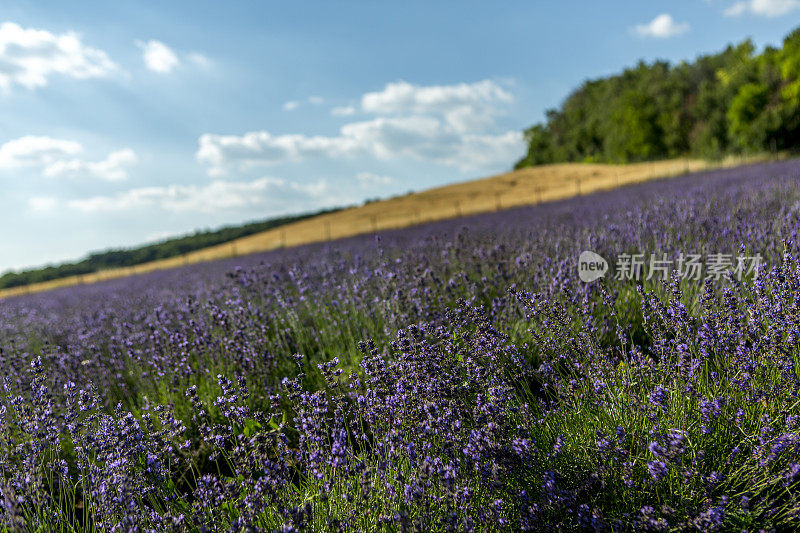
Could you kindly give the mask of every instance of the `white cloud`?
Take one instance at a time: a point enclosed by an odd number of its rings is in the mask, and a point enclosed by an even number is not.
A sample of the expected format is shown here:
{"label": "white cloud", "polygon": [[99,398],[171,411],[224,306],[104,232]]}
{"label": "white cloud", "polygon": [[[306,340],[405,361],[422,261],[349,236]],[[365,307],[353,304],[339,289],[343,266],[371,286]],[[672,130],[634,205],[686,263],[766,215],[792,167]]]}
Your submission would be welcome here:
{"label": "white cloud", "polygon": [[457,142],[457,134],[446,131],[438,119],[432,117],[412,116],[410,117],[381,117],[368,121],[358,122],[345,125],[341,128],[342,139],[348,139],[356,146],[381,159],[388,159],[394,156],[409,156],[425,154],[429,157],[438,158],[442,153],[444,146]]}
{"label": "white cloud", "polygon": [[[209,176],[225,176],[231,171],[247,171],[260,166],[320,159],[371,158],[382,160],[404,158],[459,168],[464,171],[483,171],[506,167],[524,152],[524,139],[520,132],[489,133],[500,105],[513,101],[513,97],[493,81],[485,80],[477,83],[425,87],[399,82],[387,84],[383,91],[364,94],[361,100],[361,109],[366,112],[383,115],[372,119],[344,124],[337,135],[327,136],[299,134],[276,135],[264,130],[237,135],[204,134],[199,139],[197,159],[208,166]],[[365,174],[357,179],[363,184],[387,184],[383,177]],[[355,106],[335,107],[330,113],[339,116],[348,116],[357,113]],[[303,102],[291,101],[284,104],[286,110],[296,109]]]}
{"label": "white cloud", "polygon": [[12,22],[5,22],[0,25],[0,88],[7,90],[14,85],[19,85],[29,89],[46,86],[51,75],[58,74],[78,79],[105,77],[118,68],[104,51],[84,45],[76,32],[69,32],[57,35],[47,31],[22,27]]}
{"label": "white cloud", "polygon": [[67,205],[76,210],[88,213],[120,211],[148,207],[174,212],[190,212],[213,213],[223,210],[239,210],[249,208],[281,209],[288,205],[300,209],[319,206],[330,203],[331,199],[338,200],[324,181],[306,185],[289,182],[280,178],[265,177],[248,182],[237,182],[215,181],[206,185],[172,185],[161,187],[149,187],[133,189],[111,196],[98,196],[67,201]]}
{"label": "white cloud", "polygon": [[45,176],[52,177],[68,176],[73,177],[89,176],[109,181],[119,181],[127,178],[125,167],[135,164],[137,160],[136,154],[128,148],[111,152],[104,160],[93,162],[85,161],[75,156],[83,152],[83,146],[75,141],[30,135],[9,141],[0,146],[0,170],[4,170],[25,167],[40,168]]}
{"label": "white cloud", "polygon": [[457,167],[463,170],[478,170],[501,165],[507,165],[524,151],[524,144],[522,134],[515,131],[497,135],[473,133],[464,133],[460,130],[433,117],[410,116],[408,117],[379,117],[369,121],[347,124],[341,130],[343,139],[349,140],[351,144],[379,159],[408,158],[442,164]]}
{"label": "white cloud", "polygon": [[212,67],[213,63],[211,59],[201,53],[195,51],[186,53],[177,51],[159,40],[150,40],[146,41],[138,40],[134,42],[142,50],[142,57],[146,67],[151,71],[163,74],[167,74],[184,65],[194,66],[201,69],[208,69]]}
{"label": "white cloud", "polygon": [[72,156],[82,151],[82,146],[77,142],[42,136],[34,136],[31,135],[8,141],[0,146],[0,169],[43,166],[50,164],[67,156]]}
{"label": "white cloud", "polygon": [[58,206],[59,202],[57,198],[53,197],[33,197],[28,200],[29,207],[34,211],[40,213],[44,213],[49,212],[53,210]]}
{"label": "white cloud", "polygon": [[149,243],[156,243],[181,236],[182,235],[172,231],[158,231],[148,235],[144,238],[144,242]]}
{"label": "white cloud", "polygon": [[498,135],[470,135],[465,137],[463,143],[459,148],[460,152],[456,157],[446,162],[450,165],[460,167],[463,171],[471,168],[484,169],[509,168],[511,162],[518,160],[526,147],[522,133],[515,131],[511,131]]}
{"label": "white cloud", "polygon": [[640,24],[635,27],[635,32],[641,37],[667,38],[685,33],[690,29],[689,23],[676,23],[670,14],[660,14],[647,24]]}
{"label": "white cloud", "polygon": [[316,157],[320,158],[329,157],[335,158],[355,155],[359,149],[354,140],[341,137],[308,136],[296,134],[275,136],[265,131],[248,132],[242,136],[205,134],[199,140],[200,147],[196,155],[199,161],[211,165],[210,174],[215,175],[224,174],[227,167],[233,166],[245,168],[288,161],[296,161]]}
{"label": "white cloud", "polygon": [[213,62],[209,58],[202,54],[197,52],[192,52],[186,56],[189,61],[196,65],[200,67],[207,68],[212,66]]}
{"label": "white cloud", "polygon": [[377,186],[394,184],[397,181],[392,177],[374,174],[369,172],[360,172],[356,177],[362,187],[367,188]]}
{"label": "white cloud", "polygon": [[425,114],[442,115],[450,126],[460,131],[467,131],[485,128],[491,125],[498,104],[506,104],[513,101],[512,96],[499,85],[489,79],[478,82],[441,86],[418,86],[402,81],[387,84],[382,91],[367,93],[362,97],[361,106],[364,111],[377,114]]}
{"label": "white cloud", "polygon": [[282,106],[283,111],[293,111],[297,109],[302,105],[306,103],[316,106],[321,105],[324,101],[323,97],[317,96],[310,96],[304,101],[296,100],[286,101]]}
{"label": "white cloud", "polygon": [[89,175],[107,181],[122,181],[128,178],[126,167],[137,163],[138,159],[133,150],[128,148],[112,152],[103,160],[95,162],[84,161],[79,159],[61,160],[53,162],[44,169],[44,175],[49,177],[70,176],[80,176]]}
{"label": "white cloud", "polygon": [[737,2],[726,8],[723,12],[725,16],[740,16],[747,12],[764,17],[778,17],[789,13],[800,8],[800,0],[747,0]]}
{"label": "white cloud", "polygon": [[463,152],[463,145],[468,136],[462,136],[434,117],[411,116],[409,117],[379,117],[369,121],[346,124],[341,131],[344,139],[349,139],[357,146],[379,159],[390,159],[396,157],[408,157],[421,160],[426,160],[463,167],[464,162],[459,160]]}
{"label": "white cloud", "polygon": [[[387,84],[383,91],[364,94],[361,100],[361,109],[366,112],[382,115],[366,121],[346,123],[336,136],[313,136],[302,134],[275,135],[266,131],[253,131],[240,136],[207,134],[200,137],[197,160],[208,165],[210,175],[224,175],[230,170],[247,170],[256,166],[299,161],[315,158],[341,158],[370,157],[380,159],[407,158],[477,171],[505,167],[524,152],[523,138],[520,132],[487,133],[494,125],[494,116],[500,112],[499,106],[513,101],[513,97],[494,81],[486,80],[475,83],[424,87],[401,82]],[[357,112],[355,106],[333,108],[332,115],[347,116]],[[295,109],[301,102],[286,102],[284,109]]]}
{"label": "white cloud", "polygon": [[747,11],[748,7],[747,2],[737,2],[726,8],[723,12],[723,15],[727,17],[732,17],[739,16],[743,14]]}
{"label": "white cloud", "polygon": [[418,86],[402,81],[387,84],[383,91],[367,93],[362,97],[362,106],[365,111],[382,114],[403,112],[410,113],[446,112],[464,105],[513,101],[511,95],[491,80],[485,80],[471,84],[463,83],[455,85],[443,86]]}
{"label": "white cloud", "polygon": [[353,106],[338,106],[340,107],[334,107],[331,111],[332,116],[350,116],[356,113],[356,108]]}
{"label": "white cloud", "polygon": [[154,40],[144,41],[136,41],[137,46],[142,50],[142,56],[147,68],[152,71],[165,74],[172,72],[180,63],[178,56],[172,49],[160,41]]}
{"label": "white cloud", "polygon": [[522,133],[513,131],[498,135],[470,133],[464,133],[433,117],[411,116],[407,117],[379,117],[372,120],[347,124],[341,128],[340,135],[331,137],[296,134],[275,136],[265,131],[251,132],[241,136],[203,135],[199,141],[198,160],[209,165],[210,175],[224,175],[230,167],[244,170],[257,166],[316,158],[346,158],[366,156],[382,159],[404,157],[458,167],[464,170],[477,170],[500,165],[506,166],[525,151]]}

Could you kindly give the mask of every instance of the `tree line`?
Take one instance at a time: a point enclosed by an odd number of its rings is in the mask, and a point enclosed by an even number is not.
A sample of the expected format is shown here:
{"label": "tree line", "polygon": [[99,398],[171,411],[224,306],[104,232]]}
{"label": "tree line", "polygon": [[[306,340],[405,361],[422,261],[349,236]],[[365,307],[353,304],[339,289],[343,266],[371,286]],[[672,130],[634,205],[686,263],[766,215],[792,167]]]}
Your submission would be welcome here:
{"label": "tree line", "polygon": [[132,266],[158,260],[179,256],[196,250],[232,241],[236,239],[323,214],[341,210],[338,208],[297,215],[275,218],[246,224],[239,226],[228,226],[214,230],[206,230],[156,243],[129,249],[113,249],[92,253],[80,261],[15,272],[8,272],[0,277],[0,289],[21,286],[79,275],[88,274],[108,269]]}
{"label": "tree line", "polygon": [[667,61],[641,62],[617,75],[588,81],[569,95],[560,108],[546,111],[546,121],[525,130],[529,153],[514,168],[560,162],[595,162],[622,163],[662,158],[689,156],[715,159],[730,155],[770,151],[795,151],[800,145],[800,27],[785,38],[780,48],[768,47],[758,54],[751,40],[727,47],[723,52],[698,57],[695,61],[672,65]]}

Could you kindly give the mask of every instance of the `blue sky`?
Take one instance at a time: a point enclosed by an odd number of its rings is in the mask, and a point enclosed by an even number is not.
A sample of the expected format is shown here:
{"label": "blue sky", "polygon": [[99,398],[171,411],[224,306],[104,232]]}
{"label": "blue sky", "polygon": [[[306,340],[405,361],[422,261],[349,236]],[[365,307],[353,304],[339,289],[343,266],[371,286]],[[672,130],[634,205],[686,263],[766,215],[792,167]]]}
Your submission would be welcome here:
{"label": "blue sky", "polygon": [[613,73],[642,59],[688,60],[750,37],[758,46],[775,45],[800,22],[800,0],[706,0],[650,2],[385,2],[372,0],[361,2],[4,2],[0,15],[0,223],[0,271],[78,258],[90,251],[137,244],[203,228],[363,201],[506,171],[524,152],[521,130],[540,120],[583,80]]}

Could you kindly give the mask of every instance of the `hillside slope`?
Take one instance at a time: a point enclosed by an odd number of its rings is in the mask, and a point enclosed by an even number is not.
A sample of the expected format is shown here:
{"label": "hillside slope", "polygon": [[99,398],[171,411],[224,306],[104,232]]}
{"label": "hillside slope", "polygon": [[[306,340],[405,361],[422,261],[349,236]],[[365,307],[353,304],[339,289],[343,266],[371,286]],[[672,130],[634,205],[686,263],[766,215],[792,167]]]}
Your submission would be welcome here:
{"label": "hillside slope", "polygon": [[486,178],[445,186],[314,217],[176,257],[143,264],[54,280],[26,286],[0,290],[0,298],[84,283],[90,283],[195,263],[347,237],[360,234],[400,228],[455,217],[556,200],[644,181],[683,174],[719,166],[732,166],[738,162],[731,160],[718,164],[697,160],[681,159],[622,165],[566,163],[525,168]]}
{"label": "hillside slope", "polygon": [[0,290],[46,282],[73,276],[84,276],[98,271],[123,268],[184,255],[193,251],[229,242],[243,237],[316,216],[340,210],[341,208],[319,210],[315,212],[272,218],[255,222],[225,226],[215,230],[196,231],[190,234],[165,239],[157,242],[134,247],[111,249],[91,253],[81,260],[19,271],[11,271],[0,275]]}

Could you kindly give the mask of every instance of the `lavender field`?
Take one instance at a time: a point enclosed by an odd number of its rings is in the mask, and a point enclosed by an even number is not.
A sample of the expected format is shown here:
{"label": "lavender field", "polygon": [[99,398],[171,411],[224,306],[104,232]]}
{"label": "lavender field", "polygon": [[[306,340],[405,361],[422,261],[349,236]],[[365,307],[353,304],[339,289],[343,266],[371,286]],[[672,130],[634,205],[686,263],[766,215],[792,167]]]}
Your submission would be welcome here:
{"label": "lavender field", "polygon": [[[793,160],[692,175],[549,204],[479,216],[0,301],[0,361],[4,383],[0,398],[0,521],[4,531],[729,531],[790,530],[800,527],[800,313],[800,161]],[[761,269],[740,277],[617,280],[613,271],[595,283],[582,283],[577,274],[577,255],[585,249],[610,259],[625,253],[762,255]]]}

